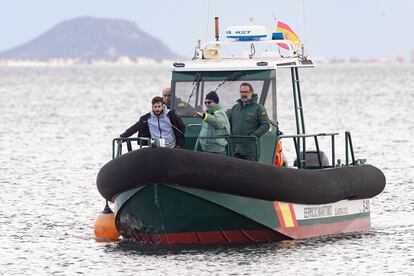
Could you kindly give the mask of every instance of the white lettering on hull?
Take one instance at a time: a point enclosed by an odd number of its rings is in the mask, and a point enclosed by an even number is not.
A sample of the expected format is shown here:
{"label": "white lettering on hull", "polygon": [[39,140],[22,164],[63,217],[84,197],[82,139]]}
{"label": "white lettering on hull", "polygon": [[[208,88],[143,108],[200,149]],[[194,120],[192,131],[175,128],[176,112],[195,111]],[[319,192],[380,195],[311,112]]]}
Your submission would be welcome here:
{"label": "white lettering on hull", "polygon": [[344,200],[330,204],[315,205],[293,204],[293,206],[297,220],[301,220],[330,217],[350,215],[370,212],[369,199],[365,199],[361,200]]}

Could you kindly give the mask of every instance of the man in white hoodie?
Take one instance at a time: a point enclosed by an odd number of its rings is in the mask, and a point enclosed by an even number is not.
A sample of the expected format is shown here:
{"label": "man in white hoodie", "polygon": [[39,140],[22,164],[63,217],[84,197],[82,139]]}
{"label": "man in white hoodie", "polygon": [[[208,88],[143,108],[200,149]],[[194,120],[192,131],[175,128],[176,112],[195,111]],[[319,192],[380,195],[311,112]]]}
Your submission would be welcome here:
{"label": "man in white hoodie", "polygon": [[139,121],[129,128],[119,136],[125,138],[129,137],[138,131],[138,137],[143,137],[157,139],[164,139],[165,143],[165,147],[174,148],[182,148],[184,145],[184,138],[185,126],[180,117],[176,114],[175,110],[169,110],[166,105],[163,104],[163,99],[160,97],[154,97],[152,100],[152,111],[140,117]]}

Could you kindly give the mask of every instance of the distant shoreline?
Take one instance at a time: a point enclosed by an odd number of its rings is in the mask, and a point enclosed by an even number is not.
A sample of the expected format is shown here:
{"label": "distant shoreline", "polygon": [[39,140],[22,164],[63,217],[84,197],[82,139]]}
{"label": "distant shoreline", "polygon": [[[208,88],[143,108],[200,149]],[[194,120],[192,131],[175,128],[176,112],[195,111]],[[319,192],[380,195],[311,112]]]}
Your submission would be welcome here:
{"label": "distant shoreline", "polygon": [[8,59],[0,60],[0,65],[7,66],[25,66],[29,67],[42,66],[63,66],[86,65],[140,65],[144,66],[153,65],[170,65],[175,61],[169,59],[158,61],[153,59],[147,58],[142,58],[132,59],[128,57],[121,57],[116,60],[112,61],[108,60],[92,60],[70,59],[64,59],[60,58],[44,60],[22,59]]}
{"label": "distant shoreline", "polygon": [[[178,60],[167,59],[159,61],[148,58],[142,58],[132,59],[128,57],[121,57],[114,61],[104,60],[92,60],[70,59],[60,59],[60,58],[45,60],[30,60],[8,59],[0,60],[0,66],[13,67],[39,67],[48,66],[52,67],[85,65],[112,66],[126,65],[129,66],[157,66],[161,65],[170,66]],[[320,66],[338,65],[348,66],[357,65],[407,65],[414,65],[414,63],[404,62],[398,62],[379,60],[335,60],[319,59],[314,59],[316,65]]]}

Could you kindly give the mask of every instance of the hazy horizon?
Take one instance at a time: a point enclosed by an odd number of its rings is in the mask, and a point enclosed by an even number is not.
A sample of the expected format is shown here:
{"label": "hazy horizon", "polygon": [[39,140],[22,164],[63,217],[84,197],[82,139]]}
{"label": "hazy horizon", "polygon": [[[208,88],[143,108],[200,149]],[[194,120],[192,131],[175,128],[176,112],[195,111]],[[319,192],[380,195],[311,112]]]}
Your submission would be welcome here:
{"label": "hazy horizon", "polygon": [[[213,16],[220,16],[220,32],[223,37],[226,26],[248,24],[252,17],[252,24],[266,25],[269,33],[274,30],[275,17],[291,26],[305,44],[308,53],[315,57],[336,58],[352,58],[365,59],[402,56],[410,62],[414,49],[414,38],[407,33],[407,26],[414,26],[414,19],[411,14],[414,9],[414,2],[407,0],[383,0],[379,1],[369,0],[363,1],[351,0],[346,2],[317,0],[309,1],[298,0],[289,2],[277,0],[272,2],[267,0],[243,3],[234,0],[220,1],[212,0],[208,20],[208,40],[213,39]],[[46,32],[60,22],[82,16],[88,16],[129,20],[135,22],[141,30],[160,39],[178,56],[191,57],[197,38],[205,42],[209,0],[196,1],[178,0],[174,2],[155,1],[142,3],[126,0],[117,2],[92,0],[84,3],[79,0],[65,1],[39,0],[34,3],[21,0],[4,3],[0,19],[0,52],[13,48],[29,41]],[[305,7],[303,16],[303,2]]]}

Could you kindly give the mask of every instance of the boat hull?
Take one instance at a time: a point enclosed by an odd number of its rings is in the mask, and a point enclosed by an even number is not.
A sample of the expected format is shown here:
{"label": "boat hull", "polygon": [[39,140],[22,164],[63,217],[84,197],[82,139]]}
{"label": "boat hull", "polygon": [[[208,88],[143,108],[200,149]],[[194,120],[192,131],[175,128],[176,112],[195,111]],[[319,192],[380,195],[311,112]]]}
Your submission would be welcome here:
{"label": "boat hull", "polygon": [[369,200],[345,200],[334,203],[319,205],[306,205],[264,200],[173,185],[152,184],[127,191],[116,196],[115,200],[116,224],[118,230],[123,237],[145,243],[170,245],[177,244],[216,244],[266,242],[306,238],[343,233],[369,231],[370,224]]}

